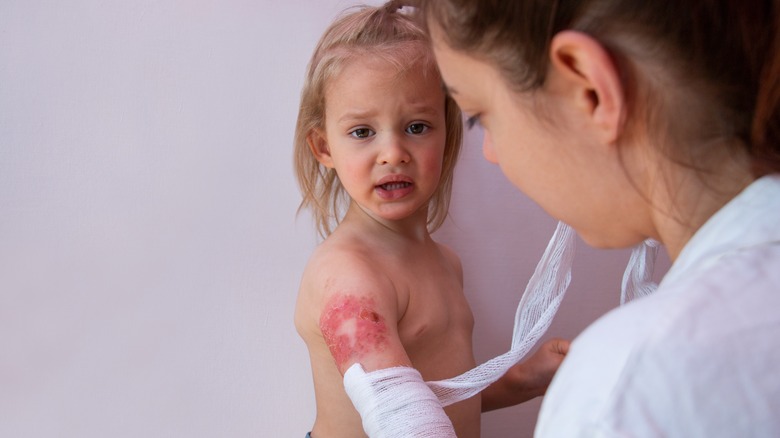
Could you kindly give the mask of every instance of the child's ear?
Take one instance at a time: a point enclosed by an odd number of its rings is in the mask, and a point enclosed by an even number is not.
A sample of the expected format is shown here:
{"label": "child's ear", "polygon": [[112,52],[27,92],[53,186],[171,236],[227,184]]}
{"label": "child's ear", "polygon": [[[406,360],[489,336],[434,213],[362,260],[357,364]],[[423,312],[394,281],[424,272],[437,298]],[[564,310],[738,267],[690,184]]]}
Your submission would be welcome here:
{"label": "child's ear", "polygon": [[309,148],[319,163],[328,168],[333,168],[333,161],[325,135],[320,129],[313,129],[306,138]]}
{"label": "child's ear", "polygon": [[625,102],[623,84],[616,66],[608,51],[596,40],[584,33],[573,31],[562,31],[554,36],[550,48],[551,72],[569,93],[576,107],[587,117],[602,139],[608,143],[614,143],[620,133]]}

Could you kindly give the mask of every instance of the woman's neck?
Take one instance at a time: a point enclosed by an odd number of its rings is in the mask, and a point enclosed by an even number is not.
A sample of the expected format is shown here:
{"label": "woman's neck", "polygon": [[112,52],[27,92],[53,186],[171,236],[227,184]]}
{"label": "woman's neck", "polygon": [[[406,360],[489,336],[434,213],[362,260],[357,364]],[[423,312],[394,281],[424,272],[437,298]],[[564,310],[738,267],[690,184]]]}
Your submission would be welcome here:
{"label": "woman's neck", "polygon": [[704,171],[670,163],[655,196],[651,198],[653,205],[652,214],[659,240],[664,244],[671,260],[674,261],[691,238],[709,219],[756,179],[750,171],[749,161],[746,156],[729,156],[710,171]]}

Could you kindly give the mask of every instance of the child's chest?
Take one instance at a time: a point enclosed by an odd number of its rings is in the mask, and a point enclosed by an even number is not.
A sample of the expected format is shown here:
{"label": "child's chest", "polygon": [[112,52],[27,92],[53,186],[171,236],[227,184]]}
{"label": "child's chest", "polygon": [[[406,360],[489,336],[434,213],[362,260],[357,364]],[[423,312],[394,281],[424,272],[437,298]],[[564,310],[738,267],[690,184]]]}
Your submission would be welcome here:
{"label": "child's chest", "polygon": [[472,357],[471,338],[474,324],[472,312],[463,292],[460,278],[452,272],[445,269],[437,271],[436,267],[432,266],[424,273],[420,271],[414,276],[414,280],[407,284],[406,294],[409,299],[404,313],[398,323],[399,337],[415,367],[425,375],[425,369],[443,370],[442,362],[450,364],[458,369],[471,367]]}

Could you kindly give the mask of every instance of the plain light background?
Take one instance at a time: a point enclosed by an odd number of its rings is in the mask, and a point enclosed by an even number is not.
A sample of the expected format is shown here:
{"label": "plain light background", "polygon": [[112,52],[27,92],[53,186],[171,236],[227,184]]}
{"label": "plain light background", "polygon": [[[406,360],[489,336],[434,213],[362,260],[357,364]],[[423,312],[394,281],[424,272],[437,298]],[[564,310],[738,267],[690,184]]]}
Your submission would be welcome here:
{"label": "plain light background", "polygon": [[[317,40],[330,21],[353,1],[190,0],[75,1],[7,0],[0,2],[0,437],[303,437],[315,418],[308,353],[294,330],[292,318],[300,272],[318,240],[308,215],[295,215],[300,196],[292,172],[292,139],[304,69]],[[480,131],[469,132],[456,176],[450,220],[435,236],[458,251],[464,264],[467,294],[476,318],[476,356],[480,362],[507,351],[516,303],[556,223],[506,181],[498,168],[481,159]],[[547,336],[573,337],[599,315],[616,306],[628,251],[597,251],[580,244],[570,291]],[[483,416],[484,437],[531,437],[539,400]]]}

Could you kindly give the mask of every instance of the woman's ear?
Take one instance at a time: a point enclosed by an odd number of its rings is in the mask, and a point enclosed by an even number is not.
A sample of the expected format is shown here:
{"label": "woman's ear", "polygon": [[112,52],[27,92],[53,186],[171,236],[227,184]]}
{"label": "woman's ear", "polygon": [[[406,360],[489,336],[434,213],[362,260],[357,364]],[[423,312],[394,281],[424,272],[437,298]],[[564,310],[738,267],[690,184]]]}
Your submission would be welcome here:
{"label": "woman's ear", "polygon": [[333,161],[325,135],[320,129],[313,129],[306,138],[309,148],[319,163],[328,168],[333,168]]}
{"label": "woman's ear", "polygon": [[557,81],[561,81],[569,92],[568,97],[574,99],[575,106],[583,111],[604,141],[610,144],[616,141],[621,130],[625,105],[624,89],[615,63],[605,48],[593,38],[583,33],[574,31],[562,31],[553,37],[550,48],[551,74],[555,76]]}

